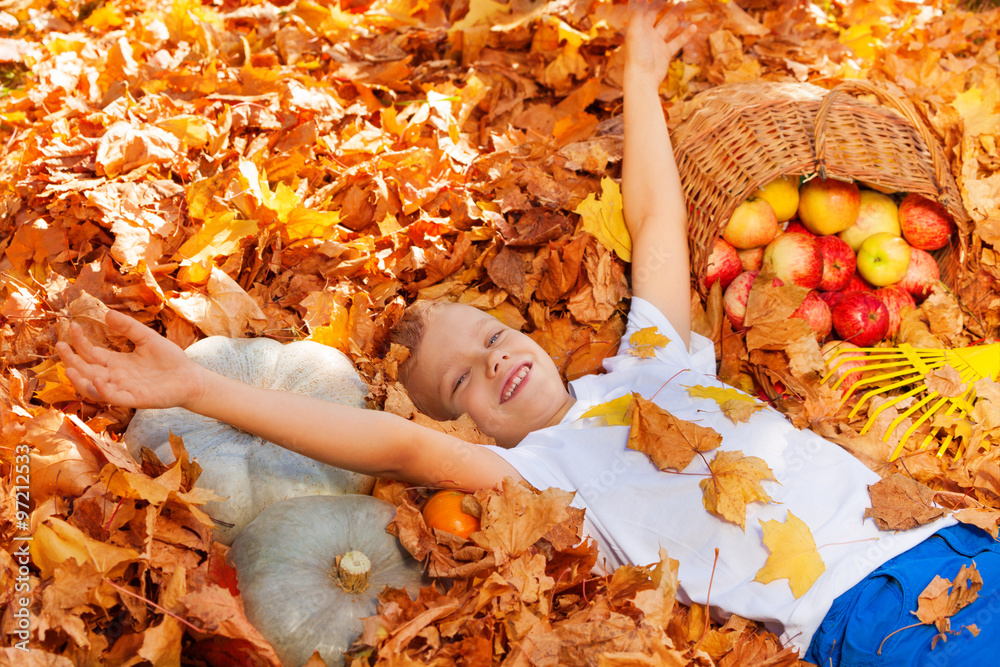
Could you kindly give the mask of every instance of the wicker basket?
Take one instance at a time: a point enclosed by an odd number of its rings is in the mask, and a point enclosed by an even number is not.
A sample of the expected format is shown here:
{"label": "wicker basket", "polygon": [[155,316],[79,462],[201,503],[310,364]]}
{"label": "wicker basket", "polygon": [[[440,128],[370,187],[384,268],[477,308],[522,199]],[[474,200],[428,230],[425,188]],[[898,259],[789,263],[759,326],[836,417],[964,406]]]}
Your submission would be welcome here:
{"label": "wicker basket", "polygon": [[[736,207],[759,187],[784,174],[803,174],[857,181],[887,191],[918,193],[942,204],[952,215],[958,228],[949,245],[935,253],[945,284],[954,287],[965,268],[970,224],[946,158],[933,135],[909,103],[863,80],[848,80],[830,91],[811,84],[764,82],[725,84],[702,93],[694,99],[695,109],[671,134],[689,211],[689,239],[693,276],[703,275],[714,239],[720,235]],[[874,94],[881,106],[856,100],[851,94]]]}

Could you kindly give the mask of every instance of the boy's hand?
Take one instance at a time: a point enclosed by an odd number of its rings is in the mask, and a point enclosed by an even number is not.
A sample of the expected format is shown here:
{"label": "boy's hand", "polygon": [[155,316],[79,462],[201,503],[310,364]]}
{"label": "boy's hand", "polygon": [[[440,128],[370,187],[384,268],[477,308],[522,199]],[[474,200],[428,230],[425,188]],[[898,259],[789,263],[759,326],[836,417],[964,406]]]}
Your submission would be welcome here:
{"label": "boy's hand", "polygon": [[126,315],[109,310],[104,321],[113,330],[125,336],[134,343],[134,352],[121,353],[97,347],[86,338],[79,326],[71,324],[70,331],[71,346],[65,342],[57,343],[56,348],[67,368],[67,377],[81,395],[91,400],[132,408],[155,408],[184,407],[198,399],[202,391],[202,379],[203,369],[192,362],[180,347]]}
{"label": "boy's hand", "polygon": [[662,7],[663,3],[655,3],[650,0],[629,0],[629,16],[625,44],[625,66],[626,74],[638,74],[647,75],[659,82],[667,75],[670,62],[698,29],[693,25],[685,26],[679,17],[678,7],[676,4],[657,21],[658,7]]}

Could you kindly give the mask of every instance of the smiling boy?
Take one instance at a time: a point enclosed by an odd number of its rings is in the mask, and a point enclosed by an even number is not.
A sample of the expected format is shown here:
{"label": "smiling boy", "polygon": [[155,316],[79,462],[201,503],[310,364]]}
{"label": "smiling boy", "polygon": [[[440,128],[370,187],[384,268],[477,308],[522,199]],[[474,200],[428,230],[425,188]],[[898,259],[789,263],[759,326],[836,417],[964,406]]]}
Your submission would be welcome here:
{"label": "smiling boy", "polygon": [[430,417],[442,421],[468,414],[482,431],[489,434],[503,447],[513,447],[529,433],[559,423],[574,402],[551,358],[527,335],[504,325],[497,319],[477,309],[459,304],[428,302],[411,307],[404,321],[396,326],[395,339],[413,349],[411,357],[400,367],[400,378],[415,406]]}
{"label": "smiling boy", "polygon": [[[225,422],[330,465],[422,485],[476,489],[494,487],[506,477],[577,492],[573,504],[585,510],[585,532],[596,540],[605,568],[657,562],[661,546],[680,563],[681,596],[705,604],[711,591],[712,609],[760,620],[815,661],[834,665],[906,665],[936,659],[929,649],[933,625],[893,632],[910,623],[918,593],[937,573],[950,578],[974,557],[985,579],[1000,577],[1000,553],[988,535],[946,519],[902,533],[883,533],[862,516],[870,503],[866,487],[879,478],[847,453],[809,431],[798,431],[777,412],[766,408],[738,426],[725,418],[709,400],[692,397],[687,386],[718,386],[711,342],[690,332],[688,260],[683,196],[657,91],[670,61],[690,35],[643,5],[632,8],[625,48],[625,155],[622,174],[625,215],[633,241],[632,300],[627,330],[618,354],[605,362],[606,374],[580,378],[566,388],[552,360],[528,336],[469,306],[436,303],[411,306],[394,335],[412,351],[400,375],[415,404],[430,416],[446,420],[465,413],[500,446],[477,446],[387,413],[350,408],[307,397],[251,387],[199,368],[175,345],[124,315],[109,311],[106,323],[135,342],[133,353],[116,353],[93,346],[75,326],[71,330],[72,346],[58,344],[70,379],[83,396],[128,407],[159,408],[179,406]],[[750,502],[741,521],[706,513],[700,481],[709,477],[707,461],[696,457],[680,475],[659,471],[645,455],[625,447],[630,428],[583,416],[590,407],[635,392],[681,419],[713,428],[723,436],[719,453],[759,457],[773,470],[774,480],[762,482],[771,502]],[[770,555],[761,535],[763,521],[788,522],[793,515],[810,527],[824,562],[824,570],[806,590],[793,590],[785,579],[765,583],[756,576]],[[1000,633],[1000,601],[994,581],[987,584],[986,605],[971,605],[953,618],[953,627],[977,621],[982,631]],[[947,645],[970,664],[986,664],[990,642],[964,633],[949,638]],[[668,339],[649,359],[629,354],[631,333],[652,328]],[[988,619],[976,613],[998,607]]]}

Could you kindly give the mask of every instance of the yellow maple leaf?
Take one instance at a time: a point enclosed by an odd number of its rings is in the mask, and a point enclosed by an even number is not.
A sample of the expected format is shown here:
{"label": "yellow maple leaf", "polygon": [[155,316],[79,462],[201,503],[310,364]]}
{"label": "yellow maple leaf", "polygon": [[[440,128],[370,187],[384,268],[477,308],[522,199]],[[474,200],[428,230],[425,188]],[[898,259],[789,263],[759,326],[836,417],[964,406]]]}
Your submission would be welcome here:
{"label": "yellow maple leaf", "polygon": [[631,346],[627,353],[644,358],[655,356],[655,347],[665,347],[671,340],[667,337],[659,333],[656,326],[643,328],[630,335],[629,342]]}
{"label": "yellow maple leaf", "polygon": [[631,416],[629,410],[634,398],[634,394],[630,393],[617,398],[594,406],[587,410],[580,418],[599,417],[604,417],[607,421],[608,425],[629,425],[631,422]]}
{"label": "yellow maple leaf", "polygon": [[771,498],[759,483],[764,480],[776,481],[771,470],[764,460],[754,456],[745,456],[741,450],[719,451],[709,465],[711,476],[701,481],[700,486],[703,491],[703,505],[708,511],[745,529],[746,505],[753,501],[771,502]]}
{"label": "yellow maple leaf", "polygon": [[601,181],[602,189],[600,202],[592,192],[573,212],[580,214],[583,229],[593,235],[608,249],[614,251],[623,261],[631,262],[632,241],[624,220],[621,191],[617,183],[605,176]]}
{"label": "yellow maple leaf", "polygon": [[754,398],[734,388],[708,387],[697,385],[686,388],[691,396],[712,399],[719,405],[723,413],[735,423],[746,422],[756,412],[763,409],[766,405]]}
{"label": "yellow maple leaf", "polygon": [[810,530],[804,522],[789,511],[784,524],[776,520],[760,521],[763,532],[763,541],[770,554],[764,566],[757,573],[755,581],[766,584],[779,579],[788,579],[794,597],[798,598],[808,591],[825,569],[825,565],[817,550],[815,542]]}

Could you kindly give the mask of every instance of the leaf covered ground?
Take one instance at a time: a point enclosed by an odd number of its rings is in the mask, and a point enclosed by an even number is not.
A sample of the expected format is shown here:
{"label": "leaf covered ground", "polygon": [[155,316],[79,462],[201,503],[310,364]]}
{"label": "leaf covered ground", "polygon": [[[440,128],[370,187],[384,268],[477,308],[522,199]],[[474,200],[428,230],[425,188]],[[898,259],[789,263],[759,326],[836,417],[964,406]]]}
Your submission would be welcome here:
{"label": "leaf covered ground", "polygon": [[[225,547],[212,541],[194,462],[134,462],[120,443],[130,412],[79,401],[52,349],[73,320],[95,340],[121,346],[101,324],[106,307],[129,313],[184,346],[206,335],[308,338],[346,351],[366,377],[376,406],[431,424],[409,404],[397,383],[387,333],[409,301],[446,295],[484,309],[539,341],[569,380],[594,370],[618,345],[628,309],[628,247],[615,232],[614,206],[622,152],[621,85],[625,5],[606,1],[378,0],[259,2],[11,0],[0,14],[0,84],[0,174],[0,422],[2,571],[4,658],[17,665],[276,664],[275,653],[244,617]],[[987,3],[695,0],[683,12],[700,29],[660,89],[669,123],[680,124],[694,94],[722,83],[757,80],[807,81],[829,88],[845,78],[867,78],[912,101],[943,147],[970,219],[968,272],[904,320],[899,339],[921,347],[957,347],[992,339],[1000,326],[999,261],[993,248],[1000,240],[1000,60],[996,51],[1000,14]],[[556,507],[527,546],[489,541],[475,554],[417,531],[441,572],[459,575],[448,592],[426,590],[416,602],[387,594],[383,614],[365,632],[374,649],[359,662],[449,664],[463,653],[512,664],[795,664],[773,636],[740,619],[712,625],[703,608],[675,605],[670,560],[590,577],[588,549],[575,550],[554,527],[567,519]],[[797,423],[837,440],[887,479],[918,480],[932,488],[930,498],[893,485],[872,512],[890,527],[927,514],[931,497],[995,531],[1000,507],[1000,467],[994,446],[1000,392],[985,384],[971,417],[938,424],[958,442],[944,459],[916,450],[891,465],[882,440],[892,414],[866,436],[817,380],[816,360],[787,326],[788,292],[774,291],[760,307],[750,353],[721,334],[718,303],[697,304],[699,328],[719,338],[720,374],[735,381],[751,364],[795,381],[775,402]],[[16,649],[15,590],[29,590],[31,653]],[[479,501],[501,523],[514,504],[535,502],[510,492]],[[477,442],[485,439],[461,419],[439,426]],[[30,493],[18,478],[17,455],[30,455]],[[33,536],[28,571],[16,553]]]}

